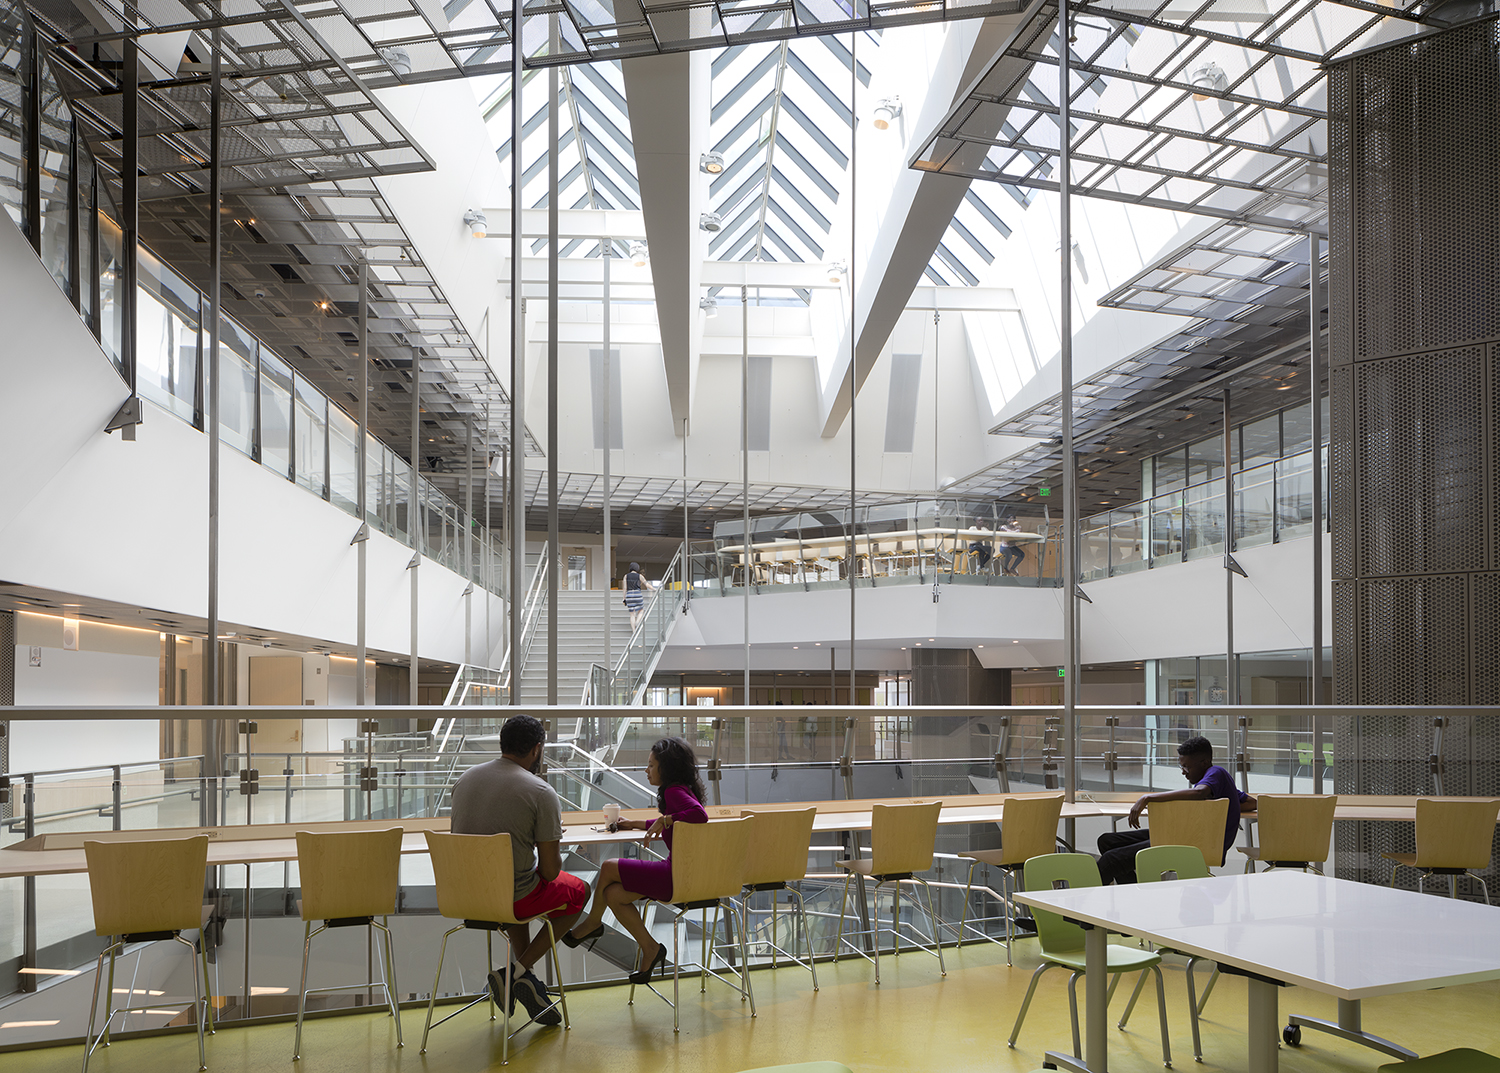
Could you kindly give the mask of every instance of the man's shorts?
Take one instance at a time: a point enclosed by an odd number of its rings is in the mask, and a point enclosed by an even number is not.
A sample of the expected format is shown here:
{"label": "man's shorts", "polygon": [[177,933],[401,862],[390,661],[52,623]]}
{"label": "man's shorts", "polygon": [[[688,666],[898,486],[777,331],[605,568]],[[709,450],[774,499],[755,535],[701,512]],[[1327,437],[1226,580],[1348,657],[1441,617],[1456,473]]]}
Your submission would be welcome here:
{"label": "man's shorts", "polygon": [[523,920],[542,915],[567,916],[581,911],[588,900],[589,888],[582,880],[566,872],[561,872],[553,881],[541,883],[523,898],[515,903],[513,909],[516,917]]}

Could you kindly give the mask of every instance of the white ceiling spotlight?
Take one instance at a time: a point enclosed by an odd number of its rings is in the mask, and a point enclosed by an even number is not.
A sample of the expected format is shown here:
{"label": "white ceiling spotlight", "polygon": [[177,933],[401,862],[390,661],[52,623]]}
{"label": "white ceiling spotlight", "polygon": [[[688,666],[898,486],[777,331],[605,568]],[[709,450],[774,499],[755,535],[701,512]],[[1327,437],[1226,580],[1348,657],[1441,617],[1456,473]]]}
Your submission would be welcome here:
{"label": "white ceiling spotlight", "polygon": [[704,313],[706,318],[711,319],[718,317],[718,304],[716,298],[711,297],[704,297],[700,299],[700,308]]}
{"label": "white ceiling spotlight", "polygon": [[722,218],[718,213],[712,212],[701,213],[699,219],[699,226],[701,230],[712,233],[721,230],[722,224]]}
{"label": "white ceiling spotlight", "polygon": [[409,51],[403,46],[393,46],[388,48],[380,49],[379,54],[397,77],[403,78],[409,75],[412,69]]}
{"label": "white ceiling spotlight", "polygon": [[725,168],[725,160],[722,153],[715,151],[710,151],[700,155],[699,167],[701,172],[712,175],[721,174]]}
{"label": "white ceiling spotlight", "polygon": [[873,115],[873,125],[878,130],[885,130],[889,128],[892,122],[902,114],[902,105],[899,95],[886,98],[882,98],[875,107]]}
{"label": "white ceiling spotlight", "polygon": [[1189,76],[1189,81],[1195,91],[1192,98],[1196,101],[1207,101],[1210,96],[1223,91],[1229,82],[1227,76],[1218,64],[1212,61],[1207,61],[1194,69]]}
{"label": "white ceiling spotlight", "polygon": [[649,251],[646,243],[639,241],[632,241],[629,247],[629,259],[632,265],[638,268],[645,267],[649,259]]}
{"label": "white ceiling spotlight", "polygon": [[842,283],[848,271],[848,265],[844,260],[831,262],[828,266],[828,282],[835,284]]}
{"label": "white ceiling spotlight", "polygon": [[487,234],[487,218],[483,212],[472,208],[465,211],[463,221],[473,238],[485,238]]}

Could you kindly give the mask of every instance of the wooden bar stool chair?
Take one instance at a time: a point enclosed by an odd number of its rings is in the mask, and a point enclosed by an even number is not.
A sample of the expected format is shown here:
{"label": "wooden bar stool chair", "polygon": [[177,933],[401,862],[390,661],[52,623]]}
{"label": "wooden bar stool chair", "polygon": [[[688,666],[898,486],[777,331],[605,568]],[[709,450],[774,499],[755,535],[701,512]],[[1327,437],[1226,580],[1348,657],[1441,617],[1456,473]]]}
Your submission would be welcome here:
{"label": "wooden bar stool chair", "polygon": [[1266,863],[1268,870],[1279,868],[1309,868],[1321,875],[1320,865],[1326,861],[1329,852],[1337,795],[1282,795],[1262,794],[1257,796],[1257,823],[1261,846],[1240,847],[1238,851],[1246,857],[1245,872],[1254,872],[1257,860]]}
{"label": "wooden bar stool chair", "polygon": [[[511,943],[505,927],[539,921],[547,928],[552,966],[564,1028],[570,1027],[551,919],[546,914],[521,920],[514,914],[514,860],[510,834],[478,835],[439,833],[428,831],[425,835],[431,858],[440,915],[462,922],[444,933],[433,987],[430,997],[420,1052],[425,1054],[445,955],[448,937],[468,928],[486,933],[486,975],[494,969],[492,938],[498,932],[506,944],[506,965],[512,964]],[[510,1027],[512,974],[506,973],[504,1036],[502,1042],[502,1065],[508,1064],[508,1044],[514,1034]],[[483,994],[438,1021],[439,1025],[483,1001],[490,1001],[490,1020],[497,1015],[488,985]]]}
{"label": "wooden bar stool chair", "polygon": [[[403,1043],[391,934],[387,918],[394,912],[399,880],[399,862],[403,828],[397,827],[382,831],[317,833],[298,831],[296,836],[301,884],[300,915],[305,924],[300,989],[293,1060],[299,1060],[306,999],[310,993],[362,990],[377,986],[384,989],[390,1014],[394,1018],[398,1049]],[[368,926],[379,929],[385,937],[380,981],[308,989],[307,984],[311,939],[330,928]],[[315,930],[313,921],[323,921]]]}
{"label": "wooden bar stool chair", "polygon": [[[649,982],[644,985],[674,1009],[674,1033],[679,1030],[680,978],[681,973],[679,927],[687,913],[699,909],[703,920],[703,951],[700,957],[700,992],[705,992],[710,977],[728,985],[749,1000],[752,1018],[757,1013],[747,964],[748,952],[743,917],[738,915],[737,899],[741,894],[755,817],[743,817],[700,823],[674,824],[671,854],[673,892],[671,901],[673,938],[673,998],[669,1001]],[[721,907],[738,932],[738,983],[711,967],[715,946],[712,936],[717,930],[718,911]],[[712,929],[707,922],[707,909],[716,910]],[[633,1004],[636,985],[632,982],[627,1004]]]}
{"label": "wooden bar stool chair", "polygon": [[[844,937],[844,922],[847,906],[849,882],[857,876],[875,879],[876,890],[889,882],[894,894],[892,917],[893,953],[899,954],[901,937],[900,900],[900,882],[920,883],[926,897],[929,918],[933,925],[932,949],[916,939],[907,939],[919,948],[935,954],[939,961],[941,975],[946,975],[938,919],[934,911],[928,882],[917,874],[931,868],[941,802],[892,805],[878,804],[872,805],[871,856],[835,862],[846,874],[835,948],[835,958],[846,944],[859,955],[873,961],[875,968],[875,983],[880,984],[878,907],[865,902],[865,912],[871,923],[867,933],[871,936],[873,956]],[[860,887],[862,899],[865,893],[862,881]]]}
{"label": "wooden bar stool chair", "polygon": [[1500,799],[1418,798],[1416,805],[1415,839],[1417,849],[1415,853],[1383,853],[1382,857],[1396,862],[1392,870],[1391,887],[1395,886],[1397,874],[1403,866],[1419,871],[1418,890],[1422,891],[1425,879],[1432,875],[1448,876],[1450,898],[1456,898],[1458,876],[1467,875],[1480,884],[1486,905],[1490,904],[1487,883],[1475,872],[1485,869],[1489,864],[1497,819],[1500,815]]}
{"label": "wooden bar stool chair", "polygon": [[[111,1022],[114,1014],[179,1006],[194,1009],[201,1069],[206,1069],[204,1030],[208,1007],[206,949],[202,953],[202,978],[200,974],[200,955],[181,931],[201,929],[208,837],[202,835],[185,839],[134,841],[85,841],[84,846],[97,935],[110,937],[111,943],[98,956],[82,1068],[87,1073],[90,1056],[101,1041],[108,1048]],[[114,1007],[112,998],[116,957],[130,944],[172,940],[188,947],[193,968],[193,999],[191,1003],[164,1003],[154,999],[147,1005]],[[99,1035],[93,1035],[101,980],[106,956],[108,965],[105,995],[106,1019]]]}
{"label": "wooden bar stool chair", "polygon": [[[981,887],[981,894],[987,892],[997,897],[1005,910],[1007,966],[1012,964],[1011,956],[1016,910],[1011,897],[1016,888],[1017,874],[1022,871],[1025,861],[1033,857],[1055,852],[1057,831],[1064,794],[1011,798],[1005,801],[1000,824],[1002,844],[999,849],[970,851],[959,856],[971,859],[965,891],[963,913],[958,930],[959,943],[967,927],[967,913],[975,866],[980,863],[1001,869],[1003,890],[997,895],[987,887]],[[982,938],[997,942],[993,937],[978,928],[970,928]]]}
{"label": "wooden bar stool chair", "polygon": [[1147,807],[1151,845],[1185,845],[1198,847],[1208,867],[1219,867],[1224,864],[1225,856],[1224,839],[1229,803],[1226,798],[1209,800],[1193,800],[1154,802]]}
{"label": "wooden bar stool chair", "polygon": [[[802,810],[766,810],[742,809],[741,815],[755,817],[742,883],[746,913],[751,899],[755,893],[772,892],[771,937],[767,944],[772,952],[772,967],[776,969],[778,954],[810,970],[814,991],[819,990],[810,933],[802,893],[793,884],[805,879],[816,808]],[[796,953],[791,953],[779,946],[778,895],[783,890],[795,899],[797,915],[792,922],[792,940],[796,951],[807,951],[805,961]]]}

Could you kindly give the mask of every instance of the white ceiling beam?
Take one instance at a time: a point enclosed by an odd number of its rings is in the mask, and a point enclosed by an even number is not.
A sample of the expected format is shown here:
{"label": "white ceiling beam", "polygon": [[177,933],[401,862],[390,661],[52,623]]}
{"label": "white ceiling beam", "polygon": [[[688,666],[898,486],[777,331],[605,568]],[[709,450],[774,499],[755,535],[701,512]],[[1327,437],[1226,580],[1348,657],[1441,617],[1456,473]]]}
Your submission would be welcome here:
{"label": "white ceiling beam", "polygon": [[[639,210],[559,209],[559,238],[564,241],[598,239],[606,237],[627,241],[644,240],[646,236],[644,217]],[[510,241],[510,212],[508,208],[482,208],[487,222],[486,238]],[[546,237],[548,233],[547,209],[524,209],[522,216],[524,236],[536,238]]]}

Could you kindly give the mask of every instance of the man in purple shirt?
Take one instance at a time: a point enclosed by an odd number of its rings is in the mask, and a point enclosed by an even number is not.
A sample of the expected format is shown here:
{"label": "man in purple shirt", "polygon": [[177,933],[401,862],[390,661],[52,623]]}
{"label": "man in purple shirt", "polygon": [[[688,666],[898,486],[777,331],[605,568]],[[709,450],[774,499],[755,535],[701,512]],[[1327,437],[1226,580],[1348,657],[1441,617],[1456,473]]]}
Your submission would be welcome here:
{"label": "man in purple shirt", "polygon": [[1241,810],[1255,811],[1255,798],[1240,791],[1227,771],[1213,763],[1212,744],[1203,736],[1193,736],[1177,746],[1180,770],[1190,785],[1188,789],[1142,795],[1134,804],[1128,816],[1129,831],[1109,832],[1100,836],[1097,843],[1100,854],[1099,867],[1103,884],[1136,882],[1135,855],[1150,843],[1149,831],[1140,827],[1140,815],[1152,802],[1227,798],[1229,802],[1224,844],[1226,850],[1232,845],[1238,831]]}

